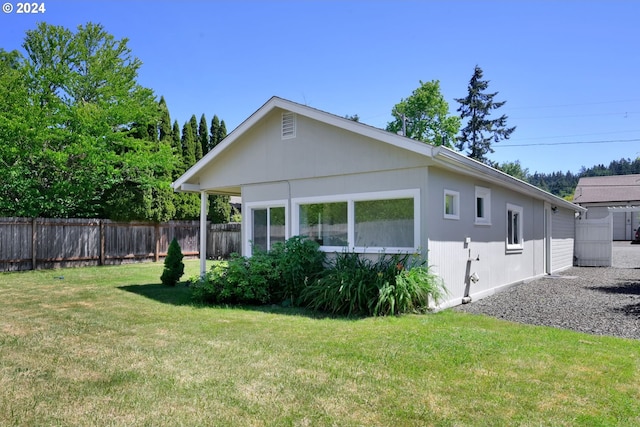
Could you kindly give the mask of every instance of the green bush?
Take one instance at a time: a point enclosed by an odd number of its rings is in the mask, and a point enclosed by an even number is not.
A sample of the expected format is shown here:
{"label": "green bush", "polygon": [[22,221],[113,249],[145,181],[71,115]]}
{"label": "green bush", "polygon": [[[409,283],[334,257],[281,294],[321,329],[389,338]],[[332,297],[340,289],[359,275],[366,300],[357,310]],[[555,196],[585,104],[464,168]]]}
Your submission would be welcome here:
{"label": "green bush", "polygon": [[191,280],[192,295],[196,301],[206,303],[253,304],[278,303],[297,304],[300,293],[305,284],[315,280],[323,269],[324,253],[320,252],[317,243],[296,236],[283,243],[276,243],[271,251],[267,252],[254,249],[252,258],[244,257],[234,254],[226,264],[218,263],[202,278],[195,278]]}
{"label": "green bush", "polygon": [[161,281],[164,285],[175,286],[178,282],[184,273],[183,255],[179,244],[175,238],[174,238],[169,245],[167,255],[164,261],[164,268],[161,277]]}
{"label": "green bush", "polygon": [[428,310],[430,297],[435,302],[440,301],[446,291],[442,282],[430,272],[424,260],[416,255],[382,255],[375,261],[356,253],[342,253],[336,255],[335,259],[322,277],[303,291],[302,298],[310,308],[336,314],[364,316],[369,315],[387,315]]}
{"label": "green bush", "polygon": [[278,280],[278,274],[272,259],[267,252],[258,252],[251,258],[243,257],[233,253],[230,260],[226,263],[216,263],[203,278],[195,278],[191,280],[192,296],[197,302],[218,304],[222,303],[235,304],[263,304],[271,302],[271,289]]}
{"label": "green bush", "polygon": [[274,299],[278,302],[285,302],[292,305],[298,304],[300,297],[302,291],[307,284],[315,282],[319,276],[324,271],[325,253],[320,251],[318,243],[299,236],[295,236],[282,243],[279,242],[273,245],[270,255],[274,258],[273,262],[277,269],[279,280],[272,289]]}

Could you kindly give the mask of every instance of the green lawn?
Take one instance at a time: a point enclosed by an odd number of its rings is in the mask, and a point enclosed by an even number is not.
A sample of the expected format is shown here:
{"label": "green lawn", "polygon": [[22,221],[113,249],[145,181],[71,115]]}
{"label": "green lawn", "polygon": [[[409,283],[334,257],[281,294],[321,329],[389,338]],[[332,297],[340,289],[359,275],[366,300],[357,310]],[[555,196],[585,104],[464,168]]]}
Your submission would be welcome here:
{"label": "green lawn", "polygon": [[[312,313],[274,307],[250,309],[191,306],[187,287],[166,288],[158,284],[163,264],[150,264],[0,274],[0,425],[39,426],[206,426],[350,426],[585,425],[640,425],[640,341],[586,335],[558,329],[518,325],[490,318],[446,311],[437,314],[355,320],[317,316]],[[187,276],[197,273],[198,261],[189,261]]]}

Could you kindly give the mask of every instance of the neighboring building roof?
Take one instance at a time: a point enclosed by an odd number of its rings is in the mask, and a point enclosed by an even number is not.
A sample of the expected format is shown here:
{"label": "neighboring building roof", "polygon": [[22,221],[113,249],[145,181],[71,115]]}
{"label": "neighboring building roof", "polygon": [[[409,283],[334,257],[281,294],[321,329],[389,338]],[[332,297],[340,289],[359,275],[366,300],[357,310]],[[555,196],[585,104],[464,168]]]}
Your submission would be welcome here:
{"label": "neighboring building roof", "polygon": [[608,176],[586,177],[580,178],[574,194],[574,203],[582,204],[587,203],[623,203],[636,202],[640,201],[640,174],[632,174],[630,175],[618,175]]}
{"label": "neighboring building roof", "polygon": [[368,137],[431,159],[435,165],[454,172],[477,177],[512,189],[559,206],[580,212],[586,209],[477,161],[443,146],[435,146],[338,116],[310,107],[277,97],[273,97],[235,129],[219,144],[173,183],[172,187],[177,191],[188,191],[195,192],[208,190],[199,186],[199,175],[204,168],[232,144],[272,111],[278,108],[311,118],[320,122],[346,130],[362,136]]}

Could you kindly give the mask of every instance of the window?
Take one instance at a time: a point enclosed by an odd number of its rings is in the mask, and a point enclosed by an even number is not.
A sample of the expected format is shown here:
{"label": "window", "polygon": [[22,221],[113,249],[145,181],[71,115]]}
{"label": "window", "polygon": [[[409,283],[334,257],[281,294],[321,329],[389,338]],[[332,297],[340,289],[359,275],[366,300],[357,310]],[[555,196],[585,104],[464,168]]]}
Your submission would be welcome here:
{"label": "window", "polygon": [[444,192],[444,219],[459,219],[459,192],[454,191],[445,189]]}
{"label": "window", "polygon": [[414,202],[412,198],[399,199],[359,201],[354,201],[355,217],[354,229],[355,246],[360,247],[414,247]]}
{"label": "window", "polygon": [[[286,211],[285,206],[266,206],[262,203],[258,204],[252,203],[247,205],[250,216],[248,235],[249,246],[245,248],[245,253],[251,254],[252,247],[266,251],[271,249],[276,242],[283,242],[287,239],[286,220]],[[277,202],[283,204],[286,202]]]}
{"label": "window", "polygon": [[522,231],[523,227],[523,209],[519,206],[507,204],[507,234],[506,247],[507,251],[521,251],[523,248],[523,235]]}
{"label": "window", "polygon": [[299,235],[303,236],[315,241],[322,246],[337,246],[342,247],[348,245],[347,212],[347,202],[337,202],[335,203],[323,203],[305,204],[299,206]]}
{"label": "window", "polygon": [[282,139],[288,139],[296,137],[296,117],[295,113],[290,112],[282,113]]}
{"label": "window", "polygon": [[475,210],[475,223],[478,225],[491,225],[491,190],[487,188],[483,187],[475,187],[475,195],[476,199]]}
{"label": "window", "polygon": [[364,253],[377,253],[383,251],[389,253],[415,251],[419,241],[419,190],[404,190],[372,193],[363,193],[325,198],[302,198],[293,200],[293,234],[298,234],[317,241],[325,251],[353,250]]}

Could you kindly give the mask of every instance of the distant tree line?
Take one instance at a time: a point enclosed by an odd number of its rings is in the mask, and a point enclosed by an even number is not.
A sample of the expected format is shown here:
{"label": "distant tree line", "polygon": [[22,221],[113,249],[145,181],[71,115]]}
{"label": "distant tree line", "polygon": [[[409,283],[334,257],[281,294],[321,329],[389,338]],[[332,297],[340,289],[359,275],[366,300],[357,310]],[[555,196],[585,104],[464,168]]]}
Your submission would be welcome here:
{"label": "distant tree line", "polygon": [[519,161],[503,163],[495,166],[502,171],[525,181],[555,195],[569,200],[573,200],[573,195],[578,182],[581,177],[640,174],[640,157],[634,160],[624,159],[611,161],[608,166],[601,164],[587,168],[583,166],[579,172],[575,174],[569,171],[565,172],[559,171],[545,174],[537,172],[530,174],[527,168],[523,169]]}
{"label": "distant tree line", "polygon": [[[181,129],[177,121],[172,123],[164,97],[158,101],[152,90],[138,85],[137,78],[141,62],[127,46],[128,39],[117,40],[100,25],[90,23],[74,31],[40,22],[36,29],[27,32],[22,46],[26,54],[0,49],[0,216],[107,218],[117,220],[139,220],[160,221],[198,218],[200,206],[199,195],[174,193],[169,184],[226,137],[226,125],[215,115],[209,127],[203,113],[198,124],[195,115]],[[227,197],[211,197],[209,215],[215,222],[227,222],[231,213]]]}

